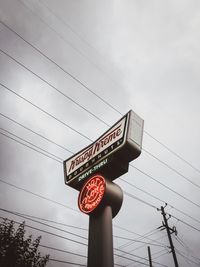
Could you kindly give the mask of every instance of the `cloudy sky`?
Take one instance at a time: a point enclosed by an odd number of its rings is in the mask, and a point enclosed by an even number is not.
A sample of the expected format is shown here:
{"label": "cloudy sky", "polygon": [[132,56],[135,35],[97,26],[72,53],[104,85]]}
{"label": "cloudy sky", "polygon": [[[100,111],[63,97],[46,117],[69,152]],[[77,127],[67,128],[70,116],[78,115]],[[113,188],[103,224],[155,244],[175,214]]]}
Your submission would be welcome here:
{"label": "cloudy sky", "polygon": [[[129,172],[116,181],[129,195],[125,195],[122,208],[114,221],[114,245],[116,253],[122,257],[115,256],[115,263],[121,266],[147,266],[147,245],[151,247],[152,257],[156,266],[174,266],[166,233],[157,229],[162,223],[161,213],[155,209],[167,203],[166,211],[173,216],[168,222],[171,227],[176,226],[178,233],[173,239],[180,266],[200,266],[199,250],[200,224],[200,204],[199,195],[200,183],[199,142],[200,126],[198,117],[200,113],[200,30],[200,2],[196,0],[159,1],[129,0],[106,0],[100,1],[92,0],[0,0],[0,153],[0,208],[25,214],[27,225],[53,233],[54,235],[27,228],[27,232],[36,237],[41,234],[42,238],[41,244],[54,249],[40,248],[43,253],[49,253],[52,258],[66,263],[50,261],[48,267],[75,266],[71,263],[86,265],[87,241],[88,217],[79,211],[77,205],[78,192],[64,185],[62,161],[66,159],[96,139],[126,113],[130,108],[145,120],[142,155],[129,166]],[[25,219],[1,210],[0,216],[10,218],[20,222]],[[38,217],[37,221],[53,226],[54,228],[27,219],[28,215]],[[63,253],[55,249],[68,251]]]}

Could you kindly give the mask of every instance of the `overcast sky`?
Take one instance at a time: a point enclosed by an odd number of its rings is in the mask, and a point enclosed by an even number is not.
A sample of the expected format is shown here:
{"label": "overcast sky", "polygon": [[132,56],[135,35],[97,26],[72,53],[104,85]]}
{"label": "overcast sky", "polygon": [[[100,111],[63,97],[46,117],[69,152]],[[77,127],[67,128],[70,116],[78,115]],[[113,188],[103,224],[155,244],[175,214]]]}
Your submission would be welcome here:
{"label": "overcast sky", "polygon": [[[173,266],[173,260],[168,248],[169,244],[165,231],[160,232],[157,228],[162,225],[162,216],[153,206],[159,208],[167,202],[166,211],[174,216],[168,221],[171,227],[176,226],[179,235],[173,237],[179,263],[181,267],[200,266],[199,250],[200,228],[200,202],[199,198],[200,180],[200,140],[200,125],[199,121],[200,105],[200,2],[196,0],[159,1],[129,0],[91,0],[0,0],[0,153],[0,208],[34,216],[68,225],[69,227],[48,223],[72,233],[63,232],[25,219],[26,223],[62,236],[87,244],[87,240],[71,234],[77,234],[87,238],[87,231],[74,228],[70,226],[88,228],[88,217],[79,211],[77,205],[78,192],[64,184],[63,166],[61,162],[96,139],[126,113],[131,109],[144,119],[145,129],[143,140],[143,150],[141,156],[132,163],[128,173],[121,178],[133,185],[129,185],[119,179],[115,180],[123,189],[141,200],[137,200],[125,195],[122,208],[113,222],[115,235],[126,238],[137,239],[142,235],[152,233],[148,240],[146,236],[134,243],[124,239],[114,237],[114,247],[147,259],[147,245],[140,242],[150,242],[153,260],[168,267]],[[54,236],[27,229],[35,237],[42,235],[41,244],[87,256],[87,246]],[[52,258],[75,263],[86,264],[86,258],[44,248],[40,248],[43,253],[49,253]],[[123,255],[129,259],[115,257],[115,263],[125,266],[144,266],[133,261],[149,262],[127,254]],[[0,210],[0,216],[11,218],[19,222],[23,219]],[[49,261],[47,267],[73,265]],[[29,190],[36,195],[21,190]]]}

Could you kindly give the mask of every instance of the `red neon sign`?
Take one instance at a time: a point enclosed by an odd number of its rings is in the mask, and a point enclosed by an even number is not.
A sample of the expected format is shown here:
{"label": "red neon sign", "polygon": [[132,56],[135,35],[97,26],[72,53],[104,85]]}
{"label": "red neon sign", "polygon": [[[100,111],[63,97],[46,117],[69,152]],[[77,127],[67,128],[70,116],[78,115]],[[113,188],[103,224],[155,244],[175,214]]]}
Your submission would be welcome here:
{"label": "red neon sign", "polygon": [[88,214],[95,210],[99,205],[103,197],[105,192],[106,186],[105,178],[103,176],[99,175],[94,175],[96,176],[91,177],[84,185],[79,194],[78,200],[78,204],[79,208],[83,213],[87,213]]}

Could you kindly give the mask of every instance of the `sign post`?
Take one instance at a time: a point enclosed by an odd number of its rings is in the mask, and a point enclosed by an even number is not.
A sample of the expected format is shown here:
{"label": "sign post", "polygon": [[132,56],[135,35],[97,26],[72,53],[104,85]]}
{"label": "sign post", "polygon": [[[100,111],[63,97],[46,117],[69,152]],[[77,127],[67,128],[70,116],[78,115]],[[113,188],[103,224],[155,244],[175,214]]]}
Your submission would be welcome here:
{"label": "sign post", "polygon": [[122,190],[119,186],[108,180],[99,174],[95,174],[85,183],[81,191],[80,190],[78,201],[79,209],[83,212],[90,215],[89,222],[89,231],[88,254],[88,267],[102,267],[104,266],[109,267],[113,267],[114,260],[113,257],[113,247],[112,224],[112,219],[118,212],[122,204],[123,196]]}
{"label": "sign post", "polygon": [[127,172],[129,163],[140,155],[141,151],[143,131],[143,125],[144,121],[136,114],[131,110],[93,143],[71,157],[64,162],[64,169],[65,183],[70,186],[79,191],[78,204],[80,210],[84,213],[90,215],[89,222],[88,255],[88,263],[87,267],[114,267],[113,249],[112,220],[117,214],[121,207],[123,199],[123,193],[121,188],[112,181]]}

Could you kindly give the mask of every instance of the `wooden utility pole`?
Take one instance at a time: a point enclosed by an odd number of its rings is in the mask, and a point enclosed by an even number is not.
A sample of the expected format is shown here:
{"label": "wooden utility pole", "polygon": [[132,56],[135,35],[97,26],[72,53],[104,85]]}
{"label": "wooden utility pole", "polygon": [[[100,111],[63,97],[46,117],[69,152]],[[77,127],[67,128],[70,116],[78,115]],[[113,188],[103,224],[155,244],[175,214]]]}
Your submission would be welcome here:
{"label": "wooden utility pole", "polygon": [[176,231],[173,227],[173,229],[168,226],[168,219],[166,218],[166,214],[164,210],[164,208],[165,207],[161,206],[161,213],[163,216],[164,222],[163,227],[166,229],[170,245],[171,251],[173,256],[175,267],[179,267],[177,259],[175,250],[171,236],[171,233],[177,232]]}
{"label": "wooden utility pole", "polygon": [[152,262],[151,253],[150,246],[148,246],[148,252],[149,262],[149,266],[152,267],[154,266],[152,266]]}

